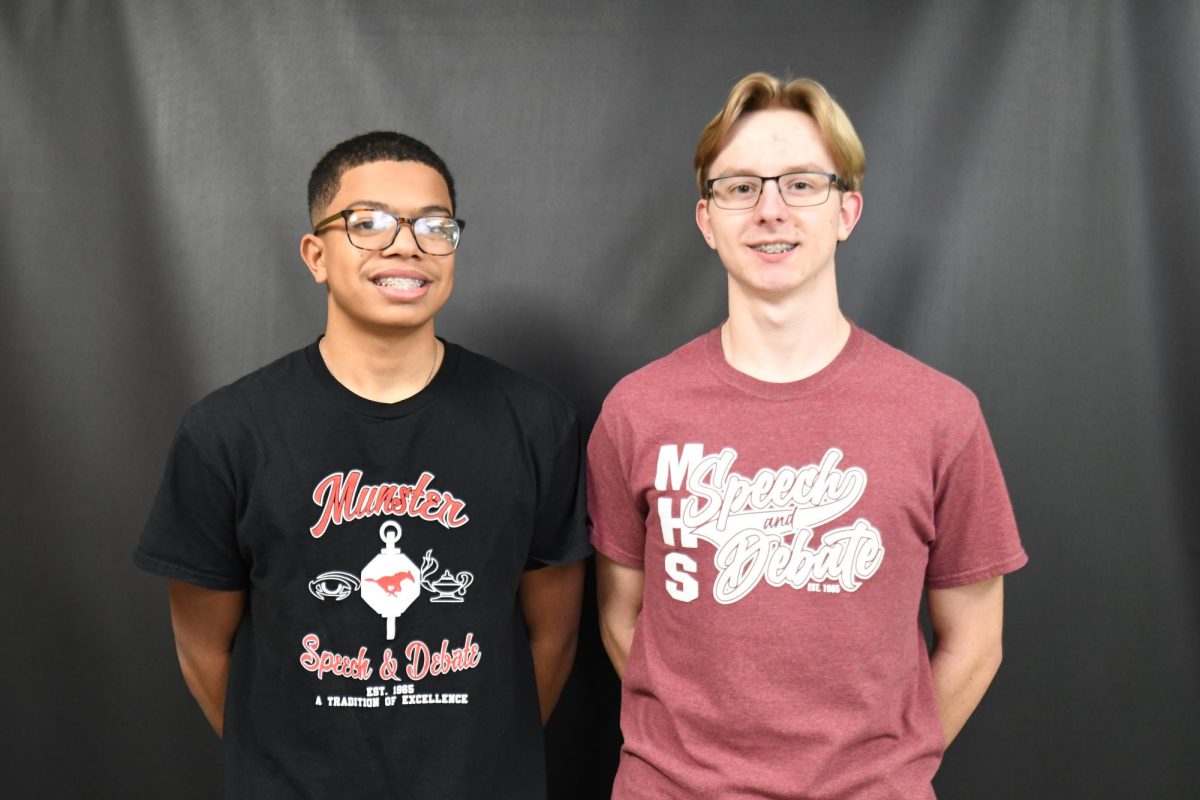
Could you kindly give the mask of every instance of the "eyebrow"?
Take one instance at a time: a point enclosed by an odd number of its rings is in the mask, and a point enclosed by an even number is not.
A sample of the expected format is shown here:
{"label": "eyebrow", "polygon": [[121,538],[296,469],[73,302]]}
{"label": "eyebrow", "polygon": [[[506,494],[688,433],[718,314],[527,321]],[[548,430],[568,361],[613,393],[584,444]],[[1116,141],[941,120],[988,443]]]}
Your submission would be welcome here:
{"label": "eyebrow", "polygon": [[[834,170],[828,170],[810,162],[805,164],[797,165],[786,168],[780,175],[809,172],[816,173],[830,173]],[[730,177],[760,177],[753,171],[746,168],[737,167],[724,170],[719,174],[710,176],[710,179],[716,179]]]}
{"label": "eyebrow", "polygon": [[[364,208],[383,210],[393,214],[395,216],[405,216],[397,212],[396,208],[387,203],[374,200],[364,199],[349,202],[346,206],[347,209]],[[419,208],[416,213],[418,217],[427,215],[436,212],[441,212],[447,216],[451,216],[451,210],[445,206],[440,204],[433,204]]]}

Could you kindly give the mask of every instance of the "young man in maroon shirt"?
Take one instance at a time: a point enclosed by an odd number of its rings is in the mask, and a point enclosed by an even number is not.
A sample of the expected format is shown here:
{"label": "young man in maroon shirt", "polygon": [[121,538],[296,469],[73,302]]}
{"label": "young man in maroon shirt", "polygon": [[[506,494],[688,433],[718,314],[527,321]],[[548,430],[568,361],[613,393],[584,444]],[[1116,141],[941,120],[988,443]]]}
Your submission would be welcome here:
{"label": "young man in maroon shirt", "polygon": [[[977,401],[967,388],[891,348],[845,319],[839,307],[835,269],[836,245],[850,236],[863,211],[864,150],[847,116],[820,84],[755,73],[741,80],[702,134],[695,161],[698,190],[696,224],[728,275],[728,319],[716,329],[622,380],[607,398],[589,444],[589,508],[597,565],[602,638],[623,683],[623,748],[613,798],[711,797],[932,798],[931,781],[942,756],[986,691],[1001,661],[1002,575],[1025,564],[1005,488]],[[917,616],[924,593],[936,639],[930,655]]]}

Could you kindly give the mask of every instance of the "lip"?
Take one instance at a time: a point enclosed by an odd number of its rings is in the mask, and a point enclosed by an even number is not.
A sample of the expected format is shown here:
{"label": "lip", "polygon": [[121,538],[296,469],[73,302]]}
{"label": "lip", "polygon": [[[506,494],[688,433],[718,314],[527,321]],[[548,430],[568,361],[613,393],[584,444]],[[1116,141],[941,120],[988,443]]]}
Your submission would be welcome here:
{"label": "lip", "polygon": [[[800,247],[799,242],[792,240],[765,240],[761,241],[751,242],[746,244],[747,249],[757,258],[770,263],[775,263],[785,260],[793,254]],[[772,244],[789,244],[794,246],[790,249],[785,251],[774,253],[761,251],[754,248]]]}
{"label": "lip", "polygon": [[[432,281],[431,277],[419,271],[409,270],[390,269],[379,271],[368,276],[367,280],[371,282],[373,287],[386,298],[397,301],[410,301],[418,299],[428,293]],[[419,282],[419,285],[379,285],[376,281],[389,278],[393,279]]]}

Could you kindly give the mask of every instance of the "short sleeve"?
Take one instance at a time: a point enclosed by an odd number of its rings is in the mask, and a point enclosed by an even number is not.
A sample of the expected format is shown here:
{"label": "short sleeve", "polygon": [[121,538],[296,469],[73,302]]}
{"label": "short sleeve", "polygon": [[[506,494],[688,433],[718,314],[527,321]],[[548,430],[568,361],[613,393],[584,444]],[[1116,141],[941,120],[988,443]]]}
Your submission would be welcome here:
{"label": "short sleeve", "polygon": [[213,467],[214,459],[205,457],[205,447],[213,448],[212,437],[204,435],[190,414],[181,426],[172,445],[159,489],[133,558],[135,564],[146,571],[206,588],[222,590],[236,590],[248,587],[248,566],[240,551],[236,530],[236,497],[232,480]]}
{"label": "short sleeve", "polygon": [[934,512],[935,533],[926,574],[926,585],[931,588],[948,588],[970,584],[1014,571],[1024,565],[1028,559],[1019,538],[1011,505],[993,445],[983,418],[981,413],[966,443],[936,480]]}
{"label": "short sleeve", "polygon": [[613,434],[615,411],[607,402],[589,439],[587,479],[588,505],[592,542],[597,551],[617,562],[630,567],[643,568],[646,530],[645,512],[639,508],[628,478],[630,466],[627,459],[622,457],[619,446]]}
{"label": "short sleeve", "polygon": [[571,413],[567,422],[546,462],[548,466],[539,477],[537,514],[526,569],[567,564],[587,557],[593,552],[587,538],[584,471],[580,429],[577,417]]}

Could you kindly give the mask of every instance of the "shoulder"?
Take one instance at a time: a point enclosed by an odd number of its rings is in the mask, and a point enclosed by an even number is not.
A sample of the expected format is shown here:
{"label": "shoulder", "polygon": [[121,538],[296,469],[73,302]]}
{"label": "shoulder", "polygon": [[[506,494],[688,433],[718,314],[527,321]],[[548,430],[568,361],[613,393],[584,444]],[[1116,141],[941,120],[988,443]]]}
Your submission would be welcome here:
{"label": "shoulder", "polygon": [[255,427],[257,419],[272,412],[271,405],[286,396],[293,402],[303,393],[304,379],[306,372],[306,347],[287,354],[231,383],[214,390],[190,406],[184,416],[180,432],[202,440],[217,437],[223,439],[244,435]]}
{"label": "shoulder", "polygon": [[508,410],[526,425],[548,425],[556,430],[577,424],[577,416],[573,405],[559,390],[547,383],[519,372],[489,357],[448,342],[446,346],[457,351],[456,383],[465,391],[465,400],[482,405],[499,405]]}
{"label": "shoulder", "polygon": [[690,341],[668,354],[651,362],[620,379],[605,398],[589,440],[591,451],[596,457],[609,445],[623,452],[635,450],[647,443],[658,440],[672,431],[686,429],[693,414],[702,412],[697,406],[713,395],[715,380],[705,354],[711,332]]}
{"label": "shoulder", "polygon": [[620,379],[610,391],[604,402],[604,409],[611,413],[623,408],[643,406],[647,401],[662,399],[664,392],[682,389],[703,379],[707,372],[705,353],[709,338],[715,334],[711,331],[686,343],[670,353],[651,362]]}
{"label": "shoulder", "polygon": [[974,435],[984,421],[979,401],[975,393],[961,382],[864,331],[864,338],[858,380],[870,410],[917,435],[923,432],[939,449],[956,450]]}
{"label": "shoulder", "polygon": [[867,331],[863,331],[862,363],[882,391],[896,394],[907,401],[936,407],[950,413],[977,413],[979,405],[976,395],[963,383],[883,341]]}

